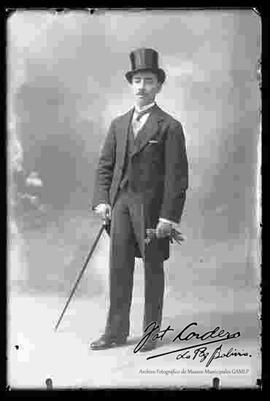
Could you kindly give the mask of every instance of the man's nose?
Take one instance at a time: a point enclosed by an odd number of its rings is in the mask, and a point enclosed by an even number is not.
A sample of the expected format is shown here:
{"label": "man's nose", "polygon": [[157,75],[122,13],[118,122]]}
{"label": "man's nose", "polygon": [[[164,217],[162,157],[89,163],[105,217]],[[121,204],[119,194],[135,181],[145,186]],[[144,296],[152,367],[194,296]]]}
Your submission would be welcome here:
{"label": "man's nose", "polygon": [[146,81],[142,80],[139,82],[138,88],[139,86],[139,89],[144,89],[145,87],[145,82]]}

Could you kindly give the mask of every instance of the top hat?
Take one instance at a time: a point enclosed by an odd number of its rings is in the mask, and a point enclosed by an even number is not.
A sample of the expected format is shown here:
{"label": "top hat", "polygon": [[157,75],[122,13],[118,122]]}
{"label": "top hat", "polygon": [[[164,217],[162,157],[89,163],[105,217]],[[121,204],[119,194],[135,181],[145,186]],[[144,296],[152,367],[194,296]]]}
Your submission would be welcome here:
{"label": "top hat", "polygon": [[166,75],[164,71],[158,66],[158,53],[152,49],[140,48],[130,53],[131,67],[131,71],[128,71],[125,76],[130,83],[132,82],[132,76],[137,72],[147,70],[157,74],[158,81],[162,83],[165,81]]}

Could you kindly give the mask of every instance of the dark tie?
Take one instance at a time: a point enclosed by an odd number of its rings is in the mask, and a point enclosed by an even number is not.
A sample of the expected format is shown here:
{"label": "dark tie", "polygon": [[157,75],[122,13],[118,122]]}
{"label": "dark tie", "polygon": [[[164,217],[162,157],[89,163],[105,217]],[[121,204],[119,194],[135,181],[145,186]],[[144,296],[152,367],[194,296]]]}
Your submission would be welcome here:
{"label": "dark tie", "polygon": [[136,121],[140,121],[141,117],[146,114],[151,112],[155,106],[155,105],[143,111],[139,112],[136,111],[136,115],[135,119]]}
{"label": "dark tie", "polygon": [[135,118],[133,121],[133,130],[134,138],[136,138],[137,134],[140,129],[140,125],[139,123],[142,116],[151,112],[155,106],[153,106],[143,111],[139,112],[136,111]]}

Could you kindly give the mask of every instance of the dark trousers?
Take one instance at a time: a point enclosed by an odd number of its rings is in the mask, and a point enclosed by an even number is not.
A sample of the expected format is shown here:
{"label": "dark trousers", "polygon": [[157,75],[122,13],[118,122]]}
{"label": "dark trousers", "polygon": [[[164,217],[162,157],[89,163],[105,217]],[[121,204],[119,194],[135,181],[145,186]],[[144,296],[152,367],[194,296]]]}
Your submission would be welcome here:
{"label": "dark trousers", "polygon": [[[126,187],[120,192],[112,212],[111,228],[110,235],[111,239],[110,244],[110,267],[109,274],[110,296],[110,303],[105,332],[105,335],[110,337],[125,338],[129,335],[130,325],[129,317],[132,298],[134,268],[136,244],[138,244],[143,254],[143,248],[140,240],[144,231],[143,222],[143,208],[139,198]],[[144,260],[144,292],[145,296],[144,309],[143,330],[153,321],[160,325],[161,324],[163,303],[164,287],[164,277],[163,262],[159,260],[155,261],[152,257],[151,260]]]}

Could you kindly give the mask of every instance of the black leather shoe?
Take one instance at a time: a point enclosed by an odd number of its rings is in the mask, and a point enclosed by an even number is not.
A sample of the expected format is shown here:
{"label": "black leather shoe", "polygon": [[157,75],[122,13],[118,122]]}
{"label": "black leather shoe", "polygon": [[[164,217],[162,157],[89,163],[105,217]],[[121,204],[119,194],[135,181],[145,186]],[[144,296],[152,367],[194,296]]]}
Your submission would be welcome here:
{"label": "black leather shoe", "polygon": [[125,338],[117,338],[107,337],[104,335],[102,335],[99,339],[95,341],[90,344],[90,348],[93,350],[102,350],[112,348],[116,346],[126,345],[127,339]]}
{"label": "black leather shoe", "polygon": [[151,351],[156,348],[156,342],[155,342],[149,341],[151,342],[147,342],[144,346],[141,347],[143,348],[140,348],[139,352],[146,352]]}

